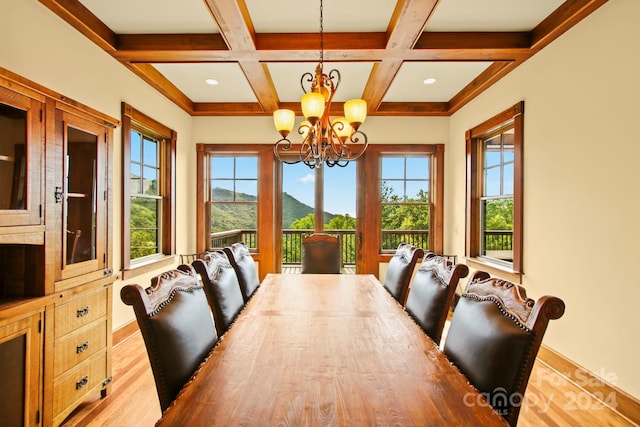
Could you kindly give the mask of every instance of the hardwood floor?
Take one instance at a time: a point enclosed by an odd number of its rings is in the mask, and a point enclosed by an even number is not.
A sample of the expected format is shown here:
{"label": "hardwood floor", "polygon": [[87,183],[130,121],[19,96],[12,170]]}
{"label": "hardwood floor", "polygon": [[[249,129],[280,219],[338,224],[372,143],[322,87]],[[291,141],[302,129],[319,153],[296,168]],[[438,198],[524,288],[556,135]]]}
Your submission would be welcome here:
{"label": "hardwood floor", "polygon": [[[113,349],[113,378],[112,393],[103,399],[96,398],[81,405],[62,425],[69,427],[76,426],[93,426],[142,427],[154,425],[161,415],[153,377],[141,335],[138,331]],[[567,381],[538,359],[534,367],[525,396],[525,405],[521,411],[518,426],[522,427],[543,426],[637,426],[602,404],[581,388]]]}

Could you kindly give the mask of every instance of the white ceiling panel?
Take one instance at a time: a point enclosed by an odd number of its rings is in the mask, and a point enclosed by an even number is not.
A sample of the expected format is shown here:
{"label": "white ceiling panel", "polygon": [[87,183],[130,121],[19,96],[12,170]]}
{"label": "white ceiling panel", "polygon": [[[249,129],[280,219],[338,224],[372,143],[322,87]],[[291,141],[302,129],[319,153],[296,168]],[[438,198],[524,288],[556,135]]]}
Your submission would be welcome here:
{"label": "white ceiling panel", "polygon": [[424,31],[530,31],[562,4],[565,0],[440,0]]}
{"label": "white ceiling panel", "polygon": [[[411,62],[404,62],[382,101],[387,102],[447,102],[477,76],[489,66],[491,62]],[[436,78],[436,83],[426,85],[422,82],[428,78]]]}
{"label": "white ceiling panel", "polygon": [[[319,32],[320,6],[320,0],[245,0],[256,32],[261,33],[268,33]],[[324,0],[323,13],[324,32],[385,32],[395,7],[395,1],[387,0]]]}
{"label": "white ceiling panel", "polygon": [[[272,80],[282,102],[298,102],[304,93],[300,84],[301,78],[304,73],[308,72],[314,74],[317,63],[270,63],[268,65]],[[325,62],[323,65],[324,72],[328,74],[332,69],[336,69],[340,72],[341,80],[340,85],[334,96],[334,101],[339,102],[343,102],[352,99],[361,97],[370,74],[373,64],[364,62],[354,63],[345,63]],[[308,82],[305,87],[309,88]]]}
{"label": "white ceiling panel", "polygon": [[184,33],[219,33],[218,28],[203,0],[78,0],[117,34],[161,34]]}
{"label": "white ceiling panel", "polygon": [[[256,102],[255,96],[239,66],[235,63],[184,63],[180,64],[166,63],[152,65],[194,102]],[[209,78],[216,79],[220,84],[213,86],[204,81]]]}

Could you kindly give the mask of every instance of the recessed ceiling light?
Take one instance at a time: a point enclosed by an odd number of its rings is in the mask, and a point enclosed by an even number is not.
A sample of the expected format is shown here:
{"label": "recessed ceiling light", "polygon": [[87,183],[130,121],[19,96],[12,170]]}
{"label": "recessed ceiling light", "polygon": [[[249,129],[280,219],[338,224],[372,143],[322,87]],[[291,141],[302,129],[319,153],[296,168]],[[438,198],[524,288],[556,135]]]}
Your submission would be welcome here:
{"label": "recessed ceiling light", "polygon": [[425,85],[429,85],[434,83],[438,80],[435,78],[428,78],[423,81],[423,82]]}
{"label": "recessed ceiling light", "polygon": [[212,78],[208,78],[204,81],[208,84],[213,86],[214,85],[218,85],[218,80]]}

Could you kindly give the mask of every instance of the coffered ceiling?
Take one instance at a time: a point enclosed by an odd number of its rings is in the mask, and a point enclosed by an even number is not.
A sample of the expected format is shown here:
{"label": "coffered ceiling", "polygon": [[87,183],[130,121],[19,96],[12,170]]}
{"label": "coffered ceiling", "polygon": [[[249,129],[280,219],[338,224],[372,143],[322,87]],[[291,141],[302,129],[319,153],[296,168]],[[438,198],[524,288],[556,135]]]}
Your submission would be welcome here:
{"label": "coffered ceiling", "polygon": [[[335,111],[341,110],[343,101],[353,98],[367,99],[370,115],[412,116],[435,116],[450,115],[599,7],[608,0],[324,0],[324,70],[339,69],[342,80],[334,100]],[[319,57],[319,39],[320,0],[39,0],[46,6],[192,116],[271,115],[275,109],[285,107],[300,113],[300,78],[304,72],[313,72]],[[213,86],[206,83],[205,79],[215,79],[219,83]],[[437,79],[434,84],[423,84],[426,78]]]}

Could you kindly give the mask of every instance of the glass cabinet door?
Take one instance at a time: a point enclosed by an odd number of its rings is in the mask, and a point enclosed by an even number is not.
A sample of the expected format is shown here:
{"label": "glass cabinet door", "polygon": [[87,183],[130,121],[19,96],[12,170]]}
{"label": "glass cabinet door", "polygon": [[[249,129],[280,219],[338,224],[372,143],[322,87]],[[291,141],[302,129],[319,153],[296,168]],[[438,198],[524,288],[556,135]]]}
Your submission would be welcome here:
{"label": "glass cabinet door", "polygon": [[62,267],[62,279],[104,268],[105,240],[106,195],[105,180],[105,127],[65,112],[59,112],[60,120],[57,125],[62,142],[62,180],[56,188],[57,198],[62,205],[61,255]]}
{"label": "glass cabinet door", "polygon": [[43,129],[41,118],[43,107],[43,103],[22,94],[0,86],[0,226],[37,225],[41,223],[40,201],[41,197],[41,161]]}

